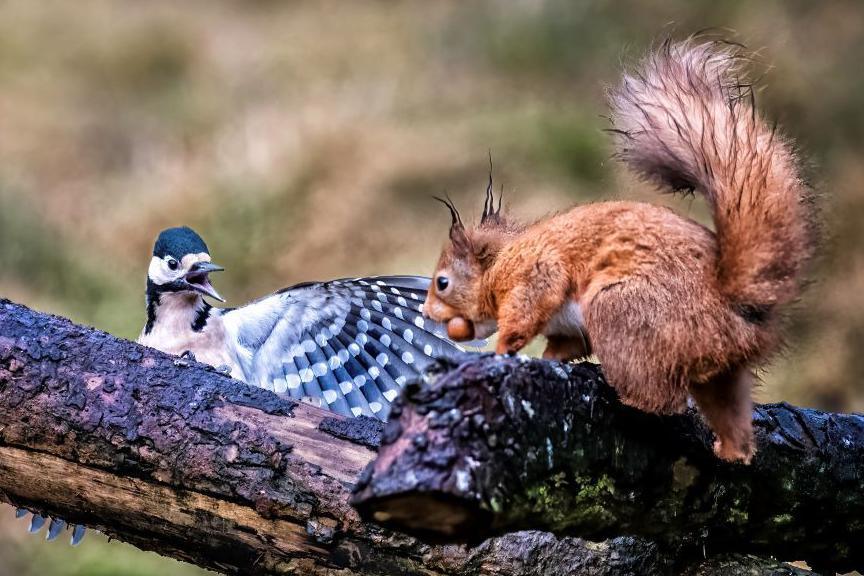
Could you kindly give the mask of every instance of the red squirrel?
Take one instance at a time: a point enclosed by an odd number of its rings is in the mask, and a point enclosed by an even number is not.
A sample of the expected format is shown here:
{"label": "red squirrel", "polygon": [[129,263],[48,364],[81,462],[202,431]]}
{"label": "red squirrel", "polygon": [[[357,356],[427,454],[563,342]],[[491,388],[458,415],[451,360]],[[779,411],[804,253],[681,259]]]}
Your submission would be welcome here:
{"label": "red squirrel", "polygon": [[712,209],[714,231],[663,207],[645,203],[614,201],[580,205],[525,226],[511,221],[496,207],[490,186],[479,225],[466,228],[452,203],[449,239],[440,256],[423,310],[432,320],[450,323],[452,338],[486,337],[498,329],[497,354],[515,354],[540,333],[548,338],[544,359],[569,360],[595,353],[607,378],[624,403],[648,412],[666,414],[684,411],[690,394],[715,435],[714,452],[722,460],[748,463],[755,451],[751,419],[754,370],[781,347],[782,312],[800,293],[804,269],[814,250],[815,232],[811,191],[802,178],[792,145],[755,112],[751,89],[742,82],[741,63],[747,59],[731,43],[690,41],[666,42],[650,53],[608,93],[617,157],[642,178],[668,191],[701,192]]}

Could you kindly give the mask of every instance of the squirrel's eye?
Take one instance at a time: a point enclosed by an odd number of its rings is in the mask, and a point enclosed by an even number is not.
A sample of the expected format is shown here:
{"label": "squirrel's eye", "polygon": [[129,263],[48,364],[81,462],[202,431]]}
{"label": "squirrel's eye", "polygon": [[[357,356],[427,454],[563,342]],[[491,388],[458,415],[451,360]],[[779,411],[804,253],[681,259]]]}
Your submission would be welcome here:
{"label": "squirrel's eye", "polygon": [[173,258],[170,258],[166,261],[169,268],[169,269],[173,270],[177,270],[179,266],[179,264],[177,260]]}
{"label": "squirrel's eye", "polygon": [[436,287],[439,292],[443,292],[448,288],[450,283],[449,278],[443,275],[441,275],[436,278]]}

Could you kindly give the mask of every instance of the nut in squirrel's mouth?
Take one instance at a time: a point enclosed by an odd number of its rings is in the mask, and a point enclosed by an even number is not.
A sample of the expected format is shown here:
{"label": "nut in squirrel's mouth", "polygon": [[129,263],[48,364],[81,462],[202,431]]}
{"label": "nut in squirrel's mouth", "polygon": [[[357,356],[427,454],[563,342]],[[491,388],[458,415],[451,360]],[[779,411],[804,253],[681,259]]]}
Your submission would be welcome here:
{"label": "nut in squirrel's mouth", "polygon": [[460,316],[456,316],[446,321],[448,337],[456,341],[465,341],[475,339],[475,330],[473,322]]}

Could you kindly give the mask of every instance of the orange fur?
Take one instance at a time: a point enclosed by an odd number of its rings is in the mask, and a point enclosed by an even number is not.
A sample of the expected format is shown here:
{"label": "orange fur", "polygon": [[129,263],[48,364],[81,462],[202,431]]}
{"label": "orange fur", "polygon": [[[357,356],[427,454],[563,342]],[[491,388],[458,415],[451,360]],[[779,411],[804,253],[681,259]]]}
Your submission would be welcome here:
{"label": "orange fur", "polygon": [[758,116],[743,90],[737,66],[742,57],[726,44],[686,42],[665,44],[651,55],[610,94],[619,157],[644,178],[672,189],[700,190],[713,210],[716,232],[664,208],[635,202],[608,202],[578,206],[525,227],[510,223],[497,211],[485,209],[481,225],[466,230],[454,208],[450,242],[443,251],[434,274],[449,279],[445,290],[439,290],[434,279],[424,310],[438,322],[460,316],[474,323],[479,337],[498,321],[498,353],[515,353],[541,333],[550,338],[544,357],[568,360],[594,351],[623,402],[649,412],[670,413],[684,410],[689,392],[717,437],[715,451],[722,459],[748,462],[754,451],[751,422],[752,370],[780,347],[779,313],[800,291],[802,271],[814,248],[808,188],[802,183],[790,145]]}

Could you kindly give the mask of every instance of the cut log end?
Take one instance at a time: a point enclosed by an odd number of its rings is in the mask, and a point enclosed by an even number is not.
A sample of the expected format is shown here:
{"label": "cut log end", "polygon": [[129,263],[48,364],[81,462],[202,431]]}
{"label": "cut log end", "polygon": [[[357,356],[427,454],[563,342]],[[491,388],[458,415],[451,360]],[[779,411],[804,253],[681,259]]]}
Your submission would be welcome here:
{"label": "cut log end", "polygon": [[357,505],[362,519],[390,528],[409,532],[430,543],[461,542],[472,544],[480,543],[490,531],[492,516],[489,512],[464,500],[443,493],[412,493],[392,496],[360,498]]}

